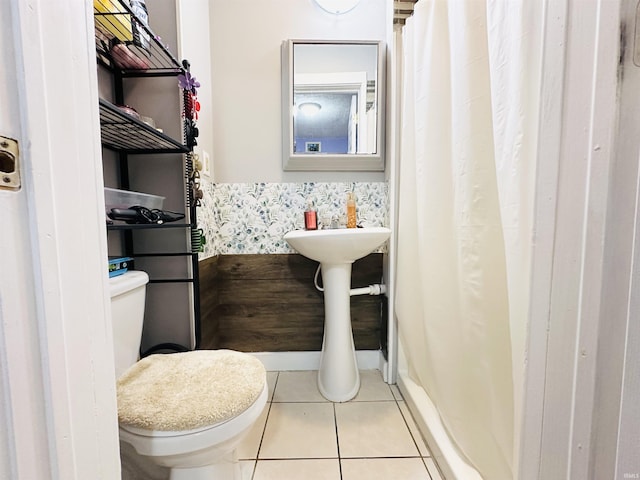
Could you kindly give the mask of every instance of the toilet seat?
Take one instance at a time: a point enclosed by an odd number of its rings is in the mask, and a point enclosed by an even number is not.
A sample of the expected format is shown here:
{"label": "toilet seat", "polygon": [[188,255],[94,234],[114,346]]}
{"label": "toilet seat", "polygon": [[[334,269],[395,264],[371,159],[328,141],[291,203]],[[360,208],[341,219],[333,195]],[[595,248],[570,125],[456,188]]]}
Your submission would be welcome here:
{"label": "toilet seat", "polygon": [[[215,457],[233,450],[242,437],[243,432],[248,431],[261,414],[267,401],[268,391],[265,368],[260,361],[248,354],[229,350],[214,350],[152,355],[143,359],[126,371],[117,382],[120,439],[132,445],[139,454],[154,457],[158,464],[171,467],[184,464],[187,456],[190,467],[211,464]],[[230,400],[223,409],[215,403]]]}
{"label": "toilet seat", "polygon": [[[166,457],[177,456],[188,453],[192,455],[200,449],[204,449],[213,444],[222,444],[232,439],[244,430],[251,428],[262,412],[266,404],[268,393],[268,387],[266,383],[258,399],[246,410],[235,417],[213,425],[185,431],[156,431],[121,425],[119,429],[120,433],[120,439],[132,445],[139,454],[154,457]],[[212,458],[208,457],[207,462]]]}
{"label": "toilet seat", "polygon": [[[197,432],[225,422],[239,415],[250,407],[260,395],[266,385],[266,375],[263,364],[251,355],[229,350],[204,350],[189,352],[151,355],[133,365],[118,379],[117,388],[119,425],[131,431],[135,428],[140,432]],[[176,436],[168,433],[166,436]]]}
{"label": "toilet seat", "polygon": [[261,402],[262,397],[266,397],[267,393],[267,387],[266,383],[260,396],[256,400],[249,408],[231,418],[209,425],[187,430],[166,431],[160,430],[150,430],[128,425],[120,425],[119,428],[136,435],[151,437],[176,437],[195,434],[209,430],[218,428],[218,429],[228,423],[233,424],[236,419],[241,416],[244,415]]}

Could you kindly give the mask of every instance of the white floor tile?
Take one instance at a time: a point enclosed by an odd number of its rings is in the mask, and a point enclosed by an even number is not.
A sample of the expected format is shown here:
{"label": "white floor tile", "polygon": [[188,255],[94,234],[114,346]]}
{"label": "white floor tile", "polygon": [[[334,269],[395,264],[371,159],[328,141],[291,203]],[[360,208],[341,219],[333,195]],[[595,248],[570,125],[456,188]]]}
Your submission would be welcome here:
{"label": "white floor tile", "polygon": [[366,459],[345,459],[341,460],[342,475],[342,480],[388,480],[392,479],[405,480],[431,480],[428,472],[421,458],[368,458]]}
{"label": "white floor tile", "polygon": [[385,383],[379,370],[364,370],[359,372],[361,383],[359,392],[352,401],[377,401],[394,400],[394,398],[389,385]]}
{"label": "white floor tile", "polygon": [[253,480],[341,480],[339,463],[338,459],[300,459],[298,460],[261,460],[257,462],[255,473]]}
{"label": "white floor tile", "polygon": [[415,441],[420,452],[421,456],[426,457],[432,456],[425,442],[419,429],[418,428],[408,407],[404,401],[399,401],[398,403],[400,410],[408,425],[410,431]]}
{"label": "white floor tile", "polygon": [[320,393],[317,386],[317,381],[318,371],[292,371],[290,372],[280,372],[273,399],[274,402],[329,402]]}
{"label": "white floor tile", "polygon": [[252,480],[253,475],[256,462],[255,460],[246,460],[244,461],[239,461],[240,465],[241,477],[242,480]]}
{"label": "white floor tile", "polygon": [[260,416],[254,424],[251,430],[238,446],[237,449],[237,455],[240,460],[257,459],[258,450],[261,442],[265,427],[269,410],[271,404],[267,403]]}
{"label": "white floor tile", "polygon": [[352,403],[335,404],[340,454],[341,458],[368,457],[404,457],[419,456],[419,453],[397,405],[395,402],[354,402]]}
{"label": "white floor tile", "polygon": [[273,403],[268,418],[261,448],[259,454],[259,459],[306,458],[337,458],[337,448],[333,404],[329,403]]}

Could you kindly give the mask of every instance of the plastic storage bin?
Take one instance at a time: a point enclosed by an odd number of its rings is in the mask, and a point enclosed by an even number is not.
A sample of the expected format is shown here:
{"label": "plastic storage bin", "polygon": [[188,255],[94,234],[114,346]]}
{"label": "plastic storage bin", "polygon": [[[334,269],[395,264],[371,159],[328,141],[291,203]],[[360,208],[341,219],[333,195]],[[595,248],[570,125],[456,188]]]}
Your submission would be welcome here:
{"label": "plastic storage bin", "polygon": [[151,209],[162,209],[165,197],[161,196],[146,194],[138,192],[115,189],[105,187],[104,189],[106,209],[106,212],[110,212],[112,208],[129,208],[132,206],[142,206]]}

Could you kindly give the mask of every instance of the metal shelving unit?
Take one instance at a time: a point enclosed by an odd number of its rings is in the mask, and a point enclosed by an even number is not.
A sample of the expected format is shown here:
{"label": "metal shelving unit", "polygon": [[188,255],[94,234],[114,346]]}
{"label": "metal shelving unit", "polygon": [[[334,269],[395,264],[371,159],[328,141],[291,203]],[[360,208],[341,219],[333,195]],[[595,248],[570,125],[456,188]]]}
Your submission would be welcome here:
{"label": "metal shelving unit", "polygon": [[[184,278],[150,278],[149,284],[192,283],[195,348],[200,344],[200,318],[198,252],[191,247],[191,251],[172,251],[153,253],[135,250],[133,237],[137,231],[173,229],[187,229],[189,233],[197,228],[196,205],[193,189],[193,147],[196,143],[197,129],[192,115],[183,108],[182,114],[184,139],[176,140],[134,117],[107,100],[99,99],[100,123],[103,147],[118,153],[121,189],[129,189],[129,155],[166,154],[181,154],[184,164],[185,177],[180,179],[185,189],[185,221],[159,224],[128,224],[120,222],[112,222],[107,225],[107,231],[119,231],[123,237],[124,253],[131,257],[148,258],[189,257],[191,276]],[[125,105],[123,80],[129,78],[146,78],[176,76],[188,73],[189,62],[178,62],[169,50],[144,22],[139,19],[128,4],[121,0],[94,0],[95,38],[98,64],[110,72],[114,80],[114,99],[117,104]],[[156,345],[140,353],[143,356],[160,351],[186,351],[192,348],[170,342]],[[140,42],[136,42],[135,34],[144,36],[145,48],[140,48]],[[189,93],[183,90],[183,98]]]}

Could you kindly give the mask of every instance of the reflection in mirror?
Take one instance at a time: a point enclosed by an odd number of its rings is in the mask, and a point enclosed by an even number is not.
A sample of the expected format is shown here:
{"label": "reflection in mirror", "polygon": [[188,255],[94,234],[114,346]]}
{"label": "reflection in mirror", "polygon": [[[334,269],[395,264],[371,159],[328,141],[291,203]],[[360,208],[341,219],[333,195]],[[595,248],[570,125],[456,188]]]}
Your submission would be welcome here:
{"label": "reflection in mirror", "polygon": [[288,41],[283,50],[283,149],[285,170],[383,170],[382,151],[382,63],[381,46],[379,42],[352,42]]}
{"label": "reflection in mirror", "polygon": [[[375,125],[376,107],[375,101],[377,58],[378,44],[362,45],[340,45],[294,44],[294,125],[293,152],[298,153],[309,153],[309,149],[303,148],[309,142],[320,142],[325,148],[314,152],[337,154],[376,153],[375,129],[369,133],[368,125]],[[314,110],[309,112],[308,106],[315,106]],[[368,99],[368,91],[372,93]]]}

